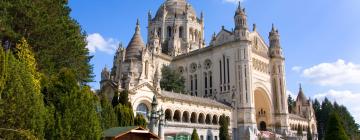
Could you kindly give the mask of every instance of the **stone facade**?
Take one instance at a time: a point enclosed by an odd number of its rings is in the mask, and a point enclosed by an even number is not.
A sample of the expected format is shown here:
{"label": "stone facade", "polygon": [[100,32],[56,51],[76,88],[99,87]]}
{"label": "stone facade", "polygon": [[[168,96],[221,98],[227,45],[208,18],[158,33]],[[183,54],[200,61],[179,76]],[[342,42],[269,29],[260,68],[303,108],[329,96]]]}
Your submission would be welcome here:
{"label": "stone facade", "polygon": [[[203,13],[198,18],[193,7],[185,0],[167,0],[161,5],[154,18],[149,11],[148,18],[148,36],[146,45],[142,40],[138,20],[137,22],[134,35],[126,49],[121,45],[115,55],[113,69],[103,68],[100,95],[111,100],[115,91],[130,90],[129,98],[134,108],[134,113],[148,115],[152,111],[162,110],[165,122],[161,138],[166,139],[180,135],[191,135],[193,128],[197,129],[200,137],[206,140],[218,140],[219,130],[218,120],[221,115],[226,115],[230,121],[229,129],[232,139],[258,139],[260,131],[270,131],[285,136],[293,136],[292,124],[299,123],[310,127],[315,121],[315,117],[305,115],[313,112],[310,102],[296,101],[301,111],[290,115],[288,110],[286,90],[285,61],[280,42],[279,31],[273,26],[269,33],[269,46],[256,30],[256,25],[253,25],[253,30],[248,30],[246,11],[239,5],[235,12],[234,19],[235,29],[230,31],[223,27],[219,33],[213,35],[209,46],[205,47],[204,38],[204,22]],[[160,85],[162,65],[167,65],[176,70],[185,78],[186,93],[182,94],[161,90]],[[158,125],[158,121],[150,118],[151,125]],[[152,105],[155,96],[157,104],[156,109]],[[155,129],[155,126],[149,127]]]}

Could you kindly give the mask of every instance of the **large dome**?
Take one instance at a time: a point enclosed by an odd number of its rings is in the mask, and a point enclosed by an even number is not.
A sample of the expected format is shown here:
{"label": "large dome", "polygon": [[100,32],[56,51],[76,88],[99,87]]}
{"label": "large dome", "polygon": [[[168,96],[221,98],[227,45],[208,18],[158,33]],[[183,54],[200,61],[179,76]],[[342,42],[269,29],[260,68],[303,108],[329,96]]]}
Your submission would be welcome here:
{"label": "large dome", "polygon": [[[164,11],[164,9],[166,9],[167,13],[167,16],[182,15],[184,15],[186,12],[187,10],[188,14],[190,14],[194,16],[196,16],[196,12],[195,11],[189,3],[185,0],[166,0],[160,7],[157,12],[156,15],[156,17],[161,17]],[[165,8],[164,7],[165,5]]]}

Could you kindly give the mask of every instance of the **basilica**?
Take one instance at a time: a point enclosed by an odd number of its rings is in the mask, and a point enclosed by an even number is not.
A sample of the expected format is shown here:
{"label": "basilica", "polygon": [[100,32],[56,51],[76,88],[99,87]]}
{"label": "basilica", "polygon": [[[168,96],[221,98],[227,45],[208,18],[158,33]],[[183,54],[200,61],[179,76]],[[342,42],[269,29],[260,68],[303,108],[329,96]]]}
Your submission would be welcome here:
{"label": "basilica", "polygon": [[[257,31],[255,23],[249,30],[246,11],[239,5],[234,11],[234,27],[230,31],[224,27],[212,36],[211,41],[206,45],[204,35],[205,20],[202,12],[199,16],[193,7],[185,0],[165,0],[155,14],[148,12],[146,43],[141,36],[140,21],[136,22],[134,34],[126,47],[120,45],[115,54],[112,69],[104,68],[101,74],[100,89],[100,96],[111,100],[117,91],[128,90],[130,103],[133,105],[134,115],[143,115],[147,117],[150,131],[158,135],[162,140],[189,139],[193,130],[196,129],[201,140],[219,140],[219,118],[224,114],[229,121],[229,133],[232,140],[280,139],[298,139],[300,130],[303,139],[310,135],[317,140],[316,121],[311,101],[305,96],[301,87],[299,91],[293,111],[289,114],[286,89],[285,60],[280,41],[280,34],[277,28],[273,25],[268,36],[269,45]],[[178,93],[162,90],[160,83],[162,76],[161,70],[163,66],[168,66],[179,73],[185,80],[185,93]]]}

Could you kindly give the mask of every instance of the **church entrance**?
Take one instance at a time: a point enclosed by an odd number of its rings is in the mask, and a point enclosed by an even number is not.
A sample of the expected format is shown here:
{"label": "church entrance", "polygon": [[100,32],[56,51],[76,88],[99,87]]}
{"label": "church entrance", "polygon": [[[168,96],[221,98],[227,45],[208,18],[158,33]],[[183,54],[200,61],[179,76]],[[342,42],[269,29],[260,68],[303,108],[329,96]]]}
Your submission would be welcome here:
{"label": "church entrance", "polygon": [[261,121],[260,124],[260,129],[258,130],[262,131],[266,131],[266,123],[263,121]]}
{"label": "church entrance", "polygon": [[255,102],[256,120],[258,128],[258,130],[263,131],[267,131],[267,129],[269,129],[272,120],[271,118],[272,112],[271,107],[272,107],[270,98],[269,97],[269,96],[265,90],[261,88],[257,88],[254,94]]}

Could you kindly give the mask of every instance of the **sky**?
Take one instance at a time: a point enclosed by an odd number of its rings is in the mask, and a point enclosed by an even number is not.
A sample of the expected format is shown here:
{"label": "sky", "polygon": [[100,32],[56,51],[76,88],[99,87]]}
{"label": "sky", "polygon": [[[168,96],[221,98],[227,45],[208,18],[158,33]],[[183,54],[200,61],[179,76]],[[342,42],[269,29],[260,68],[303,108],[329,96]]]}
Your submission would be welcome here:
{"label": "sky", "polygon": [[[287,92],[295,98],[298,92],[300,82],[301,83],[305,94],[312,99],[316,98],[322,100],[327,96],[331,101],[335,101],[346,106],[359,124],[360,122],[360,0],[242,0],[241,4],[247,11],[249,29],[251,24],[256,23],[257,31],[262,35],[266,42],[268,42],[268,33],[273,23],[279,29],[281,40],[281,44],[285,55]],[[154,15],[159,7],[165,0],[73,0],[68,2],[72,10],[71,16],[78,21],[82,28],[87,34],[88,48],[94,57],[91,61],[94,67],[95,82],[90,83],[93,89],[99,89],[99,83],[101,70],[106,66],[111,69],[112,65],[114,53],[120,42],[126,47],[134,32],[136,20],[139,17],[143,39],[146,41],[146,36],[147,14],[150,10]],[[208,44],[212,34],[219,32],[222,26],[230,30],[234,27],[233,15],[237,6],[238,0],[187,0],[195,9],[199,17],[201,10],[204,14],[205,20],[205,35],[206,43]]]}

